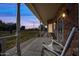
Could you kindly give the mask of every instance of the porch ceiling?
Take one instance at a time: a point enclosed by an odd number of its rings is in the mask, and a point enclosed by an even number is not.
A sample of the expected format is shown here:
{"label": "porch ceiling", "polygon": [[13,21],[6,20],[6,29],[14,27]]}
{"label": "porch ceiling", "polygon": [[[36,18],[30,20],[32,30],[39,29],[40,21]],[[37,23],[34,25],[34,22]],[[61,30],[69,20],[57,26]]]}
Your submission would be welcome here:
{"label": "porch ceiling", "polygon": [[32,4],[26,4],[34,14],[37,18],[45,24],[47,24],[47,20],[53,19],[55,17],[58,10],[61,5],[60,3],[50,3],[52,4],[46,3],[34,3]]}

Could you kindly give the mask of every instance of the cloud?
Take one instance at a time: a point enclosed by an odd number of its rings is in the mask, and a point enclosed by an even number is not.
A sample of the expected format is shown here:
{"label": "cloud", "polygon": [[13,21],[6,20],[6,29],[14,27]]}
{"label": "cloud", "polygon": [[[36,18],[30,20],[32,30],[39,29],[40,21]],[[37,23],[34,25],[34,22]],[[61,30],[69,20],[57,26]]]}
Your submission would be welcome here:
{"label": "cloud", "polygon": [[[27,28],[37,28],[40,24],[39,20],[35,17],[33,16],[21,16],[21,20],[20,18],[21,22],[21,26],[25,26]],[[0,20],[1,20],[6,23],[16,23],[16,16],[10,16],[4,17],[6,16],[0,16]]]}
{"label": "cloud", "polygon": [[[16,18],[17,8],[17,4],[15,3],[0,3],[0,20],[1,20],[6,23],[11,23],[9,22],[13,23],[16,23]],[[35,16],[34,14],[33,16],[33,14],[29,8],[23,4],[20,5],[20,9],[21,21],[21,27],[23,25],[27,28],[34,28],[39,26],[40,22],[39,21]]]}

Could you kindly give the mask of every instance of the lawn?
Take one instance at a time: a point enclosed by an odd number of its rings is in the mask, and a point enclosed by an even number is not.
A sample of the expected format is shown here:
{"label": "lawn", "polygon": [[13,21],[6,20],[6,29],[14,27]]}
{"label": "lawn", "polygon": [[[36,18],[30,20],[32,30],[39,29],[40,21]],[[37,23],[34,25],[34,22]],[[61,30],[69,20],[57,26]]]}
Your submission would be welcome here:
{"label": "lawn", "polygon": [[[20,34],[20,41],[21,43],[28,40],[32,38],[34,38],[38,36],[39,32],[38,30],[30,30],[26,31],[28,30],[24,30],[20,32],[21,36]],[[10,38],[6,38],[6,44],[5,47],[6,45],[6,50],[7,50],[15,46],[16,46],[16,37],[12,37]],[[0,32],[0,37],[4,36],[11,35],[15,34],[15,32],[14,32],[11,34],[10,33],[5,31],[6,32],[1,31],[3,32]]]}

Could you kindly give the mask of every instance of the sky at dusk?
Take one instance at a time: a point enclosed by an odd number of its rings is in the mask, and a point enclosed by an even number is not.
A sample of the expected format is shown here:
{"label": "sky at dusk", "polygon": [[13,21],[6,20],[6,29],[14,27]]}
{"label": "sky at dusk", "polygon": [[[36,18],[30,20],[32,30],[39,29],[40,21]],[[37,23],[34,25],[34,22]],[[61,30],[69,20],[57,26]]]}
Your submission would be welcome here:
{"label": "sky at dusk", "polygon": [[[1,20],[6,23],[11,23],[9,22],[14,23],[16,23],[16,15],[17,11],[16,13],[17,9],[17,5],[14,3],[10,4],[12,3],[0,3],[0,20]],[[21,4],[20,12],[21,14],[21,27],[23,25],[27,28],[25,29],[30,28],[37,28],[40,24],[39,20],[37,19],[35,15],[31,12],[29,8],[23,4]]]}

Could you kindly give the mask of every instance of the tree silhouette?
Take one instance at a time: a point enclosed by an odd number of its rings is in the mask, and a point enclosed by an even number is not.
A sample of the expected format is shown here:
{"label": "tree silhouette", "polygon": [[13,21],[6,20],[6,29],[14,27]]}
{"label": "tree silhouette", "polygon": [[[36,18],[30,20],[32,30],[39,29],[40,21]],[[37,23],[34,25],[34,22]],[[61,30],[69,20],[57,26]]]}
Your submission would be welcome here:
{"label": "tree silhouette", "polygon": [[16,30],[16,23],[5,23],[0,20],[0,31],[10,31],[11,34],[13,30]]}
{"label": "tree silhouette", "polygon": [[39,29],[44,30],[45,30],[45,27],[42,23],[39,27]]}
{"label": "tree silhouette", "polygon": [[2,21],[0,19],[0,24],[2,24]]}
{"label": "tree silhouette", "polygon": [[21,30],[25,30],[25,26],[21,26]]}

